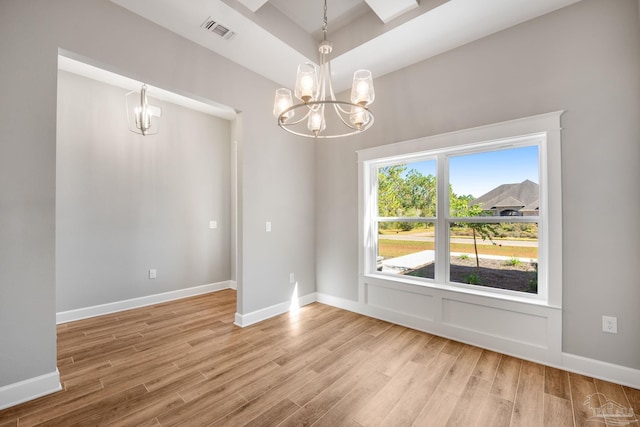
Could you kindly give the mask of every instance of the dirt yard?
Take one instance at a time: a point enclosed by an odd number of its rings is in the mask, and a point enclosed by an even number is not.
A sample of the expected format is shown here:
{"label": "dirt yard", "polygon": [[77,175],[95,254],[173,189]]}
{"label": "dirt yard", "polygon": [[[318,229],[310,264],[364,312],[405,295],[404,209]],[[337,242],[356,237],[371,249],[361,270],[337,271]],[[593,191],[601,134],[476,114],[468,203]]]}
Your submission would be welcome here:
{"label": "dirt yard", "polygon": [[[535,288],[531,288],[533,283],[537,284],[537,275],[534,264],[527,262],[521,262],[516,266],[508,265],[508,261],[487,259],[480,259],[480,264],[479,285],[524,292],[536,292]],[[477,274],[476,261],[474,257],[470,257],[466,259],[462,259],[453,256],[451,264],[451,273],[450,277],[452,282],[465,283],[469,283],[469,276]],[[429,264],[404,274],[412,276],[434,278],[434,264]]]}

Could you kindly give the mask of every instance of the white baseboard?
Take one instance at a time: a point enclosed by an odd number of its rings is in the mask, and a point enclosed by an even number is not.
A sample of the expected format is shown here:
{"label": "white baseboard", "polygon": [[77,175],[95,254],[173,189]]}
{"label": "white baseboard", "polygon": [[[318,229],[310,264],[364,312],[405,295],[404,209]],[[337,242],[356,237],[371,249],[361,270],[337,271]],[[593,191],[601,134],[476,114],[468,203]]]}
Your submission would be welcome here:
{"label": "white baseboard", "polygon": [[152,295],[83,308],[60,312],[56,313],[56,323],[58,324],[103,315],[126,310],[160,303],[222,290],[232,288],[231,280],[209,284]]}
{"label": "white baseboard", "polygon": [[52,393],[62,390],[58,369],[50,373],[15,383],[0,387],[0,410]]}
{"label": "white baseboard", "polygon": [[230,280],[229,283],[229,288],[235,290],[237,290],[237,282],[234,280]]}
{"label": "white baseboard", "polygon": [[584,375],[623,385],[638,389],[640,389],[640,370],[609,363],[580,356],[567,353],[562,353],[562,369]]}
{"label": "white baseboard", "polygon": [[320,293],[316,293],[317,298],[317,302],[318,302],[335,307],[340,308],[345,310],[362,314],[362,308],[361,304],[356,301],[348,300],[337,297],[331,295]]}
{"label": "white baseboard", "polygon": [[[241,327],[246,327],[278,315],[291,311],[292,306],[291,300],[268,307],[246,314],[235,313],[235,320],[234,324]],[[298,307],[304,306],[317,301],[316,293],[312,293],[298,298]]]}
{"label": "white baseboard", "polygon": [[[526,359],[531,361],[599,379],[635,388],[640,390],[640,370],[614,364],[567,353],[561,353],[558,364],[540,360],[535,357],[526,356]],[[410,315],[406,318],[400,317],[395,313],[382,310],[373,310],[368,306],[358,302],[320,293],[315,293],[318,302],[356,313],[419,330],[425,329],[410,322]],[[489,346],[491,350],[508,354],[507,350]],[[465,342],[464,339],[449,335],[451,339]],[[437,335],[445,336],[446,335],[433,332]]]}

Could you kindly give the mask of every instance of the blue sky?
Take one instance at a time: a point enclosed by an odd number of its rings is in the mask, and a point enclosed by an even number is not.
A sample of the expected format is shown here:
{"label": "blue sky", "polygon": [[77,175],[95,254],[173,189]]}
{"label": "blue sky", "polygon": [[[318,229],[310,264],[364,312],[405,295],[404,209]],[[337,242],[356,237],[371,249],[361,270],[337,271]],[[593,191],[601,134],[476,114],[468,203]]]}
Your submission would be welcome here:
{"label": "blue sky", "polygon": [[[518,183],[528,179],[539,184],[538,169],[538,146],[527,146],[496,151],[449,157],[449,164],[450,181],[456,194],[461,195],[472,194],[475,198],[480,196],[501,184]],[[424,175],[436,175],[436,165],[435,160],[412,163],[408,164],[408,170],[415,169]]]}

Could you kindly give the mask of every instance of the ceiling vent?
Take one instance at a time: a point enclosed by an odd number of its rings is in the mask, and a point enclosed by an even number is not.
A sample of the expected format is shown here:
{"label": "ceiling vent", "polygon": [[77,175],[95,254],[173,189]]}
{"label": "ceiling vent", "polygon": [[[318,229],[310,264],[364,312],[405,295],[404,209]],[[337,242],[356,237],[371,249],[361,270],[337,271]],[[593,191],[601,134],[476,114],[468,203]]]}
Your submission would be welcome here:
{"label": "ceiling vent", "polygon": [[229,40],[237,34],[229,29],[229,28],[222,25],[216,20],[209,16],[201,25],[200,27],[226,40]]}

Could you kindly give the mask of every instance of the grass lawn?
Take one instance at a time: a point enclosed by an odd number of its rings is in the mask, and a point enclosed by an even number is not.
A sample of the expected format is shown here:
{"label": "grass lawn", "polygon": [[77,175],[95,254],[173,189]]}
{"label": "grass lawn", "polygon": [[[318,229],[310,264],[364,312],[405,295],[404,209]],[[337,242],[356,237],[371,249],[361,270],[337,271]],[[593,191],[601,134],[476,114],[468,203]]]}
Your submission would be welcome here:
{"label": "grass lawn", "polygon": [[[434,250],[434,242],[429,242],[415,241],[395,240],[385,239],[380,237],[378,242],[379,246],[379,255],[385,258],[392,258],[401,256],[424,250]],[[510,257],[527,258],[538,259],[538,248],[534,247],[514,246],[484,245],[478,245],[478,252],[482,255],[496,255]],[[474,244],[472,243],[451,243],[451,252],[458,252],[474,254]]]}

